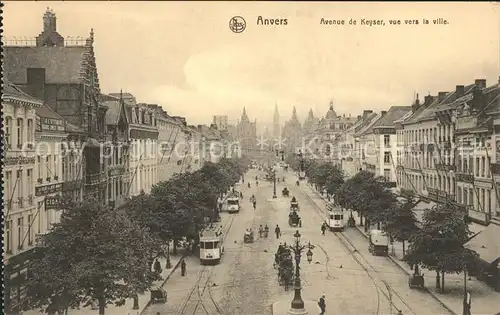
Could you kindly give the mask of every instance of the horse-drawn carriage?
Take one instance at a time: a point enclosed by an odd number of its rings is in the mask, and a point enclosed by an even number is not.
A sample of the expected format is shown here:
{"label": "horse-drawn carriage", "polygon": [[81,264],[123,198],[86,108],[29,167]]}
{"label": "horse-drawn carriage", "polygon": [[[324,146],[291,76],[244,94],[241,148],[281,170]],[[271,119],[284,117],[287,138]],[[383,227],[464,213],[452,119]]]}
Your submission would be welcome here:
{"label": "horse-drawn carriage", "polygon": [[300,227],[302,226],[302,222],[300,217],[296,211],[291,211],[289,214],[289,225],[292,227]]}
{"label": "horse-drawn carriage", "polygon": [[423,289],[425,284],[424,275],[425,274],[421,274],[419,268],[417,264],[415,267],[414,265],[414,272],[412,276],[410,278],[409,276],[408,283],[410,289],[415,288],[417,287]]}
{"label": "horse-drawn carriage", "polygon": [[278,281],[280,286],[284,286],[286,291],[293,284],[294,278],[293,267],[294,269],[293,262],[293,258],[292,254],[290,250],[286,248],[279,248],[275,256],[275,261],[273,266],[278,267]]}
{"label": "horse-drawn carriage", "polygon": [[299,206],[298,201],[294,200],[296,201],[292,200],[290,204],[290,211],[298,211],[300,210]]}
{"label": "horse-drawn carriage", "polygon": [[244,237],[244,243],[253,243],[254,241],[254,232],[252,230],[248,230],[248,228],[245,232]]}
{"label": "horse-drawn carriage", "polygon": [[167,301],[167,292],[160,286],[155,288],[150,289],[150,299],[153,304],[158,302],[162,303],[166,303]]}
{"label": "horse-drawn carriage", "polygon": [[282,192],[282,196],[287,197],[289,197],[289,191],[286,187],[284,188],[283,188]]}

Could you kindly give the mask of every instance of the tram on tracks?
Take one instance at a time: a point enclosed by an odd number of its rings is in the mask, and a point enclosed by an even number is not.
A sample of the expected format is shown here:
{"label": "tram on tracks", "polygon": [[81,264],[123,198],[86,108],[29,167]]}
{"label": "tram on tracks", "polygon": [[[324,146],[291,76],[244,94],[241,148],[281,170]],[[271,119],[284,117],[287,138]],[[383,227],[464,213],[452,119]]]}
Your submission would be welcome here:
{"label": "tram on tracks", "polygon": [[239,193],[237,192],[233,192],[228,196],[226,200],[227,212],[230,213],[236,213],[240,211],[240,202]]}
{"label": "tram on tracks", "polygon": [[344,212],[340,209],[335,209],[332,205],[328,205],[327,208],[328,212],[328,216],[327,223],[330,230],[331,231],[335,232],[336,231],[343,231],[345,227],[346,223],[344,216]]}
{"label": "tram on tracks", "polygon": [[210,225],[203,230],[200,234],[200,262],[202,265],[213,264],[218,264],[224,251],[223,236],[222,226]]}

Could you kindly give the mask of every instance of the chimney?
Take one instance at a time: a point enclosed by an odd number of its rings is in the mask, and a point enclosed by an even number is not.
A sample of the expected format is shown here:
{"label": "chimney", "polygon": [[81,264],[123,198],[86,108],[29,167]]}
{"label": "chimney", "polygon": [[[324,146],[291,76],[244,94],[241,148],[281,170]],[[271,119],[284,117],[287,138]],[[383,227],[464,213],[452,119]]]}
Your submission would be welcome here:
{"label": "chimney", "polygon": [[369,114],[373,113],[373,110],[364,110],[363,113],[363,120],[366,119]]}
{"label": "chimney", "polygon": [[381,111],[381,115],[382,117],[386,115],[387,113],[387,111]]}
{"label": "chimney", "polygon": [[483,90],[480,88],[475,88],[473,94],[473,99],[471,103],[471,106],[474,112],[475,111],[480,112],[484,107],[485,106],[484,101]]}
{"label": "chimney", "polygon": [[45,68],[27,68],[27,88],[28,94],[41,101],[45,101],[45,78],[46,80],[45,73]]}
{"label": "chimney", "polygon": [[416,94],[416,98],[414,104],[410,107],[412,107],[412,111],[414,112],[419,108],[420,104],[419,96],[420,95]]}
{"label": "chimney", "polygon": [[480,89],[482,89],[486,88],[486,79],[476,79],[475,82],[475,86]]}
{"label": "chimney", "polygon": [[454,97],[458,98],[462,97],[465,93],[465,86],[463,85],[458,85],[456,86],[456,90],[455,92],[456,96]]}
{"label": "chimney", "polygon": [[448,93],[449,92],[444,92],[440,91],[442,92],[438,92],[438,100],[441,104],[442,100],[443,102],[445,98]]}
{"label": "chimney", "polygon": [[424,101],[424,105],[428,105],[433,101],[433,97],[431,95],[427,95],[426,97],[425,95]]}

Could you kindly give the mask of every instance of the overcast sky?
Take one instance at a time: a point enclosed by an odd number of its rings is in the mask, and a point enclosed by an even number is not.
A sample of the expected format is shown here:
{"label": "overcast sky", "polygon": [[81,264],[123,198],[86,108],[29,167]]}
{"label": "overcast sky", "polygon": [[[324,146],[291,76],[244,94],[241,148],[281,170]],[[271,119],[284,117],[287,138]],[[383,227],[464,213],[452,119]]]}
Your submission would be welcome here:
{"label": "overcast sky", "polygon": [[[210,123],[214,114],[226,114],[235,122],[245,105],[251,119],[257,118],[259,123],[271,122],[276,101],[283,121],[291,116],[292,106],[296,106],[300,120],[304,120],[310,107],[317,116],[324,116],[331,98],[338,114],[357,115],[364,109],[384,110],[393,105],[411,105],[415,91],[421,95],[453,90],[457,84],[469,84],[478,78],[486,78],[489,85],[497,82],[500,74],[500,6],[489,3],[300,3],[228,2],[70,2],[9,2],[5,4],[3,25],[5,37],[35,37],[42,29],[42,16],[49,5],[57,14],[57,29],[62,36],[87,37],[92,27],[95,33],[95,51],[102,93],[118,92],[122,89],[135,95],[138,101],[162,105],[170,114],[185,116],[190,124]],[[246,30],[238,35],[229,29],[229,20],[236,15],[244,17],[247,24]],[[358,25],[331,26],[319,25],[322,17],[326,19],[358,19]],[[265,18],[287,18],[287,26],[257,26],[257,16]],[[386,20],[386,26],[359,26],[361,18]],[[404,19],[420,19],[420,25],[404,25]],[[433,25],[432,19],[445,18],[449,25]],[[389,19],[401,19],[402,26],[389,25]],[[430,20],[430,25],[422,25],[422,17]]]}

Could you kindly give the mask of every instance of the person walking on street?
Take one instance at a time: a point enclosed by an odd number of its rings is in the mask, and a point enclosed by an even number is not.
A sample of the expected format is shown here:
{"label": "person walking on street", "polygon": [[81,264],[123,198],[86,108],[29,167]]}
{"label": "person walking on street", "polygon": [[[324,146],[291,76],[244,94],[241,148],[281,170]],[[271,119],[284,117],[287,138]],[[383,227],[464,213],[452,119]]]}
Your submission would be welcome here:
{"label": "person walking on street", "polygon": [[184,259],[182,259],[181,264],[181,276],[185,276],[186,274],[186,263]]}
{"label": "person walking on street", "polygon": [[326,227],[326,223],[324,222],[321,227],[322,235],[325,235]]}
{"label": "person walking on street", "polygon": [[157,258],[154,263],[154,269],[156,273],[161,274],[162,270],[160,263]]}
{"label": "person walking on street", "polygon": [[318,306],[319,306],[321,311],[320,315],[324,315],[325,314],[326,306],[325,298],[325,294],[322,294],[322,295],[318,302]]}
{"label": "person walking on street", "polygon": [[275,231],[277,239],[279,239],[281,235],[281,233],[280,229],[278,225],[276,225]]}

